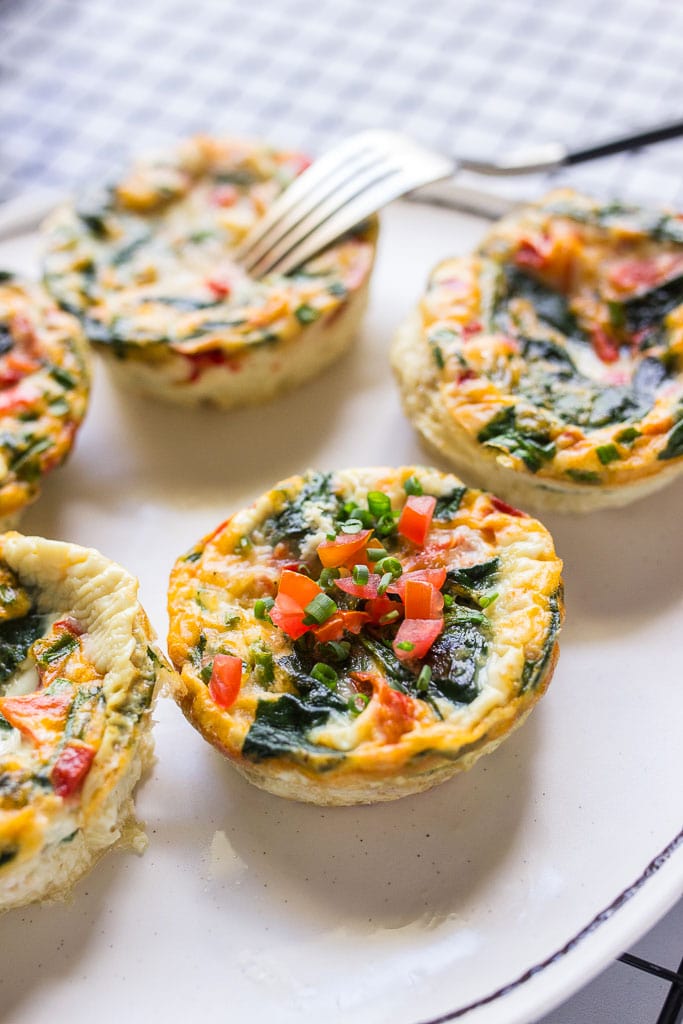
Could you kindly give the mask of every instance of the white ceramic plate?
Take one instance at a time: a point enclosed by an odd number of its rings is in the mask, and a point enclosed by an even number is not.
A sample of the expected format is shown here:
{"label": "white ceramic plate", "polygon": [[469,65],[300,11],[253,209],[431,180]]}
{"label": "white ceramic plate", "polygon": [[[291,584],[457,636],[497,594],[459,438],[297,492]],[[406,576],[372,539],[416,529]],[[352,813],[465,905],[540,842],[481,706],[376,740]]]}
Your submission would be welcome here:
{"label": "white ceramic plate", "polygon": [[[470,772],[430,792],[374,808],[323,810],[286,802],[249,787],[190,727],[168,699],[158,702],[156,734],[158,762],[137,799],[151,841],[144,856],[110,853],[77,888],[72,903],[15,911],[0,920],[0,1005],[11,1024],[47,1024],[55,1021],[244,1020],[252,1024],[413,1024],[464,1018],[470,1024],[530,1022],[564,999],[649,928],[683,892],[683,843],[681,839],[683,550],[680,531],[682,480],[661,494],[622,511],[582,518],[546,517],[566,566],[567,617],[558,669],[549,692],[523,728]],[[96,547],[140,576],[141,596],[162,639],[166,632],[166,579],[174,558],[226,516],[283,477],[306,468],[428,461],[401,413],[386,359],[392,331],[417,298],[433,261],[469,249],[484,230],[483,222],[434,209],[398,205],[386,213],[372,303],[363,336],[353,353],[315,382],[267,406],[229,414],[184,412],[113,392],[102,371],[97,376],[91,409],[69,465],[53,475],[22,529]],[[36,271],[36,241],[28,237],[0,246],[0,265]]]}

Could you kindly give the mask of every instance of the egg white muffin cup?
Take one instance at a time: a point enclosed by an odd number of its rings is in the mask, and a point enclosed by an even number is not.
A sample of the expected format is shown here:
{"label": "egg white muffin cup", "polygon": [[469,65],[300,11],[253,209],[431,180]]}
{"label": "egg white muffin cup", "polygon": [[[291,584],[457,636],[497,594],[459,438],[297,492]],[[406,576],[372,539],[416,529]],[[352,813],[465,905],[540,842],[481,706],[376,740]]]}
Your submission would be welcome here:
{"label": "egg white muffin cup", "polygon": [[[94,679],[77,688],[67,716],[68,728],[61,739],[58,733],[43,734],[40,743],[17,728],[8,729],[5,719],[0,734],[0,767],[4,784],[0,788],[0,911],[37,900],[64,898],[73,885],[107,849],[122,841],[140,852],[147,843],[135,816],[132,794],[136,785],[152,759],[151,712],[157,687],[169,668],[154,643],[153,631],[137,598],[138,582],[119,566],[96,551],[64,543],[10,533],[0,538],[0,556],[33,598],[36,612],[53,619],[66,616],[84,632],[79,641]],[[79,789],[61,796],[54,768],[67,745],[77,743],[78,706],[89,708],[100,732],[93,761]],[[25,690],[13,707],[36,694]]]}
{"label": "egg white muffin cup", "polygon": [[[558,657],[557,637],[563,616],[561,566],[548,531],[537,521],[482,492],[470,490],[454,475],[416,467],[347,470],[289,478],[228,520],[176,562],[169,586],[169,652],[178,674],[172,678],[171,692],[189,721],[248,781],[278,796],[324,805],[343,805],[391,800],[427,789],[468,768],[521,724],[548,686]],[[348,566],[339,580],[322,582],[320,545],[347,536],[343,529],[351,504],[366,512],[380,491],[391,503],[394,526],[376,523],[371,540],[361,534],[364,545],[384,544],[386,558],[402,561],[406,580],[436,572],[443,588],[433,596],[444,606],[440,631],[420,658],[404,653],[418,648],[401,640],[400,629],[416,626],[397,589],[389,589],[384,610],[342,588],[354,587]],[[312,626],[297,638],[264,610],[264,599],[275,617],[286,570],[291,583],[316,590],[319,574],[323,605],[333,599],[331,627],[340,619],[339,645],[329,644],[329,633]],[[411,505],[408,487],[434,505],[432,525],[422,547],[403,536],[403,511]],[[213,688],[217,663],[240,661],[240,680],[227,705]],[[379,578],[369,562],[368,585],[376,588]],[[432,628],[438,612],[417,626]]]}

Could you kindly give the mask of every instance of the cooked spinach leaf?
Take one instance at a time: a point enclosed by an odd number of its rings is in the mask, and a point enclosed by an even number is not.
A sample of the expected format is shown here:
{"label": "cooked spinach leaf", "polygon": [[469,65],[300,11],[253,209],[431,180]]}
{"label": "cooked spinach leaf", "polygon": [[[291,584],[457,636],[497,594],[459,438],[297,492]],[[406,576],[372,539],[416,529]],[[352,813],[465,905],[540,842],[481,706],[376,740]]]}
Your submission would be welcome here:
{"label": "cooked spinach leaf", "polygon": [[45,616],[31,612],[22,618],[9,620],[0,624],[0,685],[6,682],[22,662],[26,659],[30,647],[43,633],[45,626]]}
{"label": "cooked spinach leaf", "polygon": [[330,711],[328,707],[301,699],[290,693],[285,693],[276,699],[258,701],[254,720],[242,746],[242,754],[251,760],[257,761],[286,754],[305,760],[304,752],[322,753],[334,761],[344,756],[343,751],[335,751],[308,741],[306,734],[326,721]]}
{"label": "cooked spinach leaf", "polygon": [[497,305],[495,318],[504,321],[506,326],[509,318],[508,307],[511,300],[515,298],[527,299],[533,306],[539,319],[568,336],[584,339],[584,334],[569,307],[566,297],[515,266],[509,264],[504,267],[505,287]]}
{"label": "cooked spinach leaf", "polygon": [[683,418],[670,430],[666,446],[658,455],[658,460],[666,460],[683,456]]}
{"label": "cooked spinach leaf", "polygon": [[683,302],[683,275],[680,275],[642,294],[631,297],[624,302],[625,323],[628,330],[634,333],[652,326],[659,326],[659,322],[669,313]]}
{"label": "cooked spinach leaf", "polygon": [[557,591],[550,599],[549,605],[550,609],[550,623],[541,655],[537,660],[526,661],[523,670],[521,692],[525,692],[536,687],[546,669],[552,655],[555,643],[561,624],[561,617],[559,606],[562,591]]}
{"label": "cooked spinach leaf", "polygon": [[301,543],[310,531],[311,527],[304,514],[306,504],[314,502],[325,510],[335,515],[339,507],[339,500],[330,492],[331,474],[314,473],[308,478],[294,499],[287,501],[280,512],[266,520],[263,526],[263,532],[266,540],[273,546],[285,540],[295,552],[299,554]]}
{"label": "cooked spinach leaf", "polygon": [[486,654],[486,639],[477,625],[464,623],[456,618],[447,617],[443,633],[435,640],[425,660],[432,671],[430,690],[438,696],[442,696],[453,703],[469,704],[475,699],[479,692],[477,676]]}
{"label": "cooked spinach leaf", "polygon": [[456,515],[468,487],[462,486],[456,488],[448,494],[438,498],[436,504],[434,511],[433,518],[440,521],[449,521]]}
{"label": "cooked spinach leaf", "polygon": [[478,590],[491,585],[492,577],[498,570],[501,562],[497,556],[489,560],[471,566],[451,569],[447,570],[447,584],[455,584],[471,591]]}

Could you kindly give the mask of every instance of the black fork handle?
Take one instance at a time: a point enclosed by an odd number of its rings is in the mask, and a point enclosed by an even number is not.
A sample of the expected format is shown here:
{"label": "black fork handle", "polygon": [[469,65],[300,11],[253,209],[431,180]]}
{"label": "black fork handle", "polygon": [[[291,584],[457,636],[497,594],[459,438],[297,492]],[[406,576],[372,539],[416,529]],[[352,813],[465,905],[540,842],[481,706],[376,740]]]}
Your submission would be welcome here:
{"label": "black fork handle", "polygon": [[659,142],[678,137],[683,135],[683,120],[678,120],[660,125],[643,131],[598,143],[586,148],[569,152],[561,161],[562,165],[567,166],[581,163]]}

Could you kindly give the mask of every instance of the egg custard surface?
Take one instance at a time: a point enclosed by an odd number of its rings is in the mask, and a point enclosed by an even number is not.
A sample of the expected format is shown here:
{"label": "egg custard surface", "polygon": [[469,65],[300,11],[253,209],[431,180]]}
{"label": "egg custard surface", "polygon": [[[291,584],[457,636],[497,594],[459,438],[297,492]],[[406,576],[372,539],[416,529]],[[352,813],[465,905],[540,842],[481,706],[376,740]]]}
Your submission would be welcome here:
{"label": "egg custard surface", "polygon": [[0,530],[6,530],[16,525],[24,509],[38,497],[42,478],[66,460],[87,409],[90,385],[88,346],[78,320],[61,310],[39,285],[22,279],[9,272],[0,272]]}
{"label": "egg custard surface", "polygon": [[287,276],[275,273],[254,280],[234,259],[234,250],[279,194],[310,162],[300,154],[242,140],[196,137],[163,157],[141,160],[116,184],[57,212],[46,225],[45,281],[62,306],[80,316],[90,341],[106,356],[122,381],[163,398],[187,404],[207,402],[225,407],[260,401],[315,375],[344,351],[356,333],[366,304],[368,283],[374,257],[376,222],[371,220]]}
{"label": "egg custard surface", "polygon": [[558,652],[557,637],[563,615],[561,566],[548,531],[537,521],[488,494],[465,487],[457,477],[419,466],[306,473],[283,481],[248,508],[236,513],[177,561],[171,575],[169,595],[169,653],[178,673],[172,684],[175,698],[190,722],[252,782],[280,796],[321,804],[370,803],[424,790],[469,766],[521,723],[549,684]]}
{"label": "egg custard surface", "polygon": [[683,220],[679,214],[606,204],[563,190],[512,214],[493,227],[474,256],[445,260],[434,269],[419,308],[397,334],[391,356],[406,412],[426,440],[465,473],[511,500],[576,512],[625,504],[662,486],[683,470]]}
{"label": "egg custard surface", "polygon": [[168,669],[156,647],[146,615],[137,600],[137,580],[94,550],[9,532],[0,537],[0,911],[43,898],[63,897],[100,854],[124,836],[136,849],[144,847],[144,836],[134,819],[132,792],[151,756],[151,708],[158,680]]}

